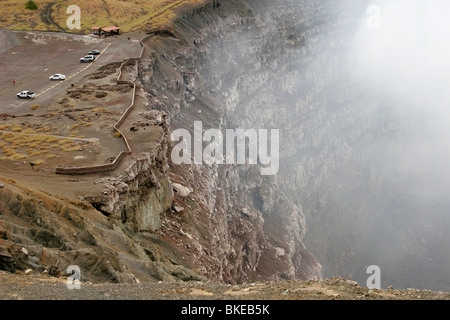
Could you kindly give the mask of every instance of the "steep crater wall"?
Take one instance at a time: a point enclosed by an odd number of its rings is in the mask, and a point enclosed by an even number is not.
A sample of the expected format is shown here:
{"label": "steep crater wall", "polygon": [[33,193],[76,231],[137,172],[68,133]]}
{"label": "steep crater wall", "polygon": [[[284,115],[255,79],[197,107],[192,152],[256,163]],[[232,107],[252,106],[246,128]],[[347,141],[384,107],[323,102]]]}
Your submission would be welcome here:
{"label": "steep crater wall", "polygon": [[[409,103],[392,95],[379,93],[371,82],[355,73],[354,37],[367,18],[368,1],[250,1],[220,1],[218,7],[206,7],[177,21],[174,32],[177,38],[161,37],[152,40],[151,61],[140,69],[140,77],[147,91],[150,105],[169,114],[171,129],[184,128],[193,132],[193,121],[202,121],[204,128],[280,129],[280,172],[274,177],[262,177],[253,166],[172,166],[172,172],[191,188],[209,210],[208,221],[220,226],[213,236],[217,238],[215,253],[208,253],[225,279],[246,280],[272,274],[277,279],[299,277],[319,277],[321,263],[324,277],[339,276],[355,279],[365,285],[367,265],[377,264],[383,269],[383,286],[428,288],[446,290],[447,269],[436,261],[450,259],[441,255],[449,245],[444,236],[449,221],[442,213],[446,208],[445,199],[423,199],[410,187],[408,179],[422,179],[425,175],[420,171],[413,177],[400,174],[405,150],[416,143],[423,132],[417,126],[420,115],[412,113],[399,114],[396,106]],[[258,217],[249,229],[244,228],[246,214]]]}

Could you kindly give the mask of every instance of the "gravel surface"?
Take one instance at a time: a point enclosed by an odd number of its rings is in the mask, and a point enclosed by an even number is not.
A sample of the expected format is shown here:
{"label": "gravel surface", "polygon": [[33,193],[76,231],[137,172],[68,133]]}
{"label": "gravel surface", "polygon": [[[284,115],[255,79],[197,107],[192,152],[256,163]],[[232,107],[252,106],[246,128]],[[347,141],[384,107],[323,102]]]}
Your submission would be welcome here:
{"label": "gravel surface", "polygon": [[109,283],[99,284],[80,282],[80,289],[69,289],[67,285],[67,278],[62,277],[58,278],[33,273],[27,274],[12,274],[1,270],[0,275],[0,299],[5,300],[131,300],[450,300],[450,294],[428,290],[397,290],[391,289],[379,290],[360,287],[356,282],[339,278],[332,278],[321,281],[307,281],[268,282],[234,285],[229,285],[210,282],[145,283],[127,284],[113,284]]}

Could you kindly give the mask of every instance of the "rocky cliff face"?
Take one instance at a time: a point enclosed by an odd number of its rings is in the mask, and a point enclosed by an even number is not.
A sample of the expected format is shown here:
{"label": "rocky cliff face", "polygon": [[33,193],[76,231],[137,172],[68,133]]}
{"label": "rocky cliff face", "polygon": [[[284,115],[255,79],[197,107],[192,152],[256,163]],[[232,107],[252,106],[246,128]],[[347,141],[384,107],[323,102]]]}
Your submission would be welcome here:
{"label": "rocky cliff face", "polygon": [[[321,263],[325,277],[337,275],[355,279],[365,284],[367,266],[374,264],[381,266],[384,286],[416,287],[446,290],[446,269],[433,264],[449,242],[442,237],[449,221],[442,213],[446,206],[443,199],[426,199],[411,186],[411,178],[429,182],[423,167],[417,167],[417,171],[404,172],[405,153],[423,140],[419,113],[398,111],[410,102],[386,91],[381,91],[369,80],[358,72],[358,57],[354,47],[355,36],[366,23],[369,1],[220,1],[218,7],[206,7],[177,21],[175,28],[176,39],[170,36],[152,39],[152,62],[139,70],[152,107],[169,113],[171,129],[184,128],[193,132],[193,121],[202,121],[204,128],[280,129],[280,171],[276,176],[262,177],[254,166],[172,166],[172,175],[193,190],[194,196],[203,204],[209,224],[201,236],[195,228],[191,230],[197,243],[205,239],[215,239],[216,245],[207,244],[213,251],[197,252],[198,261],[209,259],[215,263],[206,273],[230,281],[264,278],[284,279],[320,277]],[[192,219],[204,220],[205,214],[200,209]],[[180,200],[180,207],[186,208],[186,201]]]}
{"label": "rocky cliff face", "polygon": [[[182,128],[193,132],[194,121],[202,121],[205,129],[213,128],[223,131],[228,128],[280,128],[286,119],[287,112],[277,109],[276,101],[282,101],[295,83],[291,82],[292,78],[299,75],[299,70],[290,70],[284,63],[292,63],[302,45],[302,36],[292,24],[293,13],[287,6],[283,8],[266,3],[222,2],[218,8],[207,7],[178,21],[175,27],[176,38],[169,36],[150,40],[153,51],[141,65],[140,76],[146,89],[151,108],[165,111],[170,117],[171,130]],[[262,176],[258,167],[247,165],[185,165],[179,166],[172,164],[173,178],[192,190],[192,198],[204,204],[203,209],[197,209],[193,220],[208,222],[208,227],[200,231],[185,224],[176,224],[177,228],[190,227],[197,247],[202,248],[201,242],[206,241],[207,250],[198,250],[196,258],[208,276],[227,281],[250,281],[268,279],[321,279],[321,266],[302,244],[306,227],[302,208],[286,197],[278,176]],[[191,215],[192,211],[183,199],[179,199],[179,207],[184,209],[180,215]],[[300,14],[300,7],[293,10]],[[211,258],[215,266],[209,266]],[[280,84],[274,85],[281,78]]]}
{"label": "rocky cliff face", "polygon": [[172,207],[173,189],[163,165],[168,163],[162,151],[167,144],[162,142],[156,153],[142,153],[127,159],[120,173],[104,178],[94,179],[95,190],[86,185],[91,191],[91,196],[81,201],[54,195],[41,191],[33,191],[12,179],[1,183],[0,196],[2,200],[0,204],[0,268],[11,272],[24,271],[30,268],[34,272],[44,272],[54,276],[65,275],[68,265],[75,265],[80,268],[82,281],[132,283],[142,281],[154,281],[199,280],[203,279],[199,273],[191,270],[191,266],[181,259],[183,255],[167,240],[158,235],[161,224],[160,216]]}
{"label": "rocky cliff face", "polygon": [[101,195],[86,198],[97,209],[107,216],[125,223],[130,224],[131,229],[137,232],[155,232],[159,230],[161,226],[160,215],[171,208],[173,199],[173,193],[172,186],[168,178],[167,165],[168,161],[167,157],[168,133],[161,130],[156,146],[151,152],[146,153],[142,152],[134,156],[131,161],[128,161],[126,166],[120,170],[118,175],[105,178],[95,181],[103,191]]}

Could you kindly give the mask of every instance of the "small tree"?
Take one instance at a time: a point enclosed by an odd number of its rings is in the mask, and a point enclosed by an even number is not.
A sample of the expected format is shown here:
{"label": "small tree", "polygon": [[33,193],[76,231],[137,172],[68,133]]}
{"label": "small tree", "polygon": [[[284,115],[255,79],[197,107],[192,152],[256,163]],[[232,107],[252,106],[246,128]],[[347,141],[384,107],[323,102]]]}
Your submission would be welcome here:
{"label": "small tree", "polygon": [[28,0],[30,1],[27,1],[25,5],[27,9],[34,10],[36,10],[38,7],[36,3],[32,0]]}

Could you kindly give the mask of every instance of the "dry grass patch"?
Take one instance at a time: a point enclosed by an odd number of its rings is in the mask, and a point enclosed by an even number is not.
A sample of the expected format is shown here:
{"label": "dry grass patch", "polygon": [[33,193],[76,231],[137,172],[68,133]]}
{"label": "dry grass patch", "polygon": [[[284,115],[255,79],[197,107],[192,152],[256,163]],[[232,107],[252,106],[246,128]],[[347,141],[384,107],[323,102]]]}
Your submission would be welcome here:
{"label": "dry grass patch", "polygon": [[77,151],[81,149],[79,143],[70,139],[56,137],[38,133],[31,133],[35,130],[29,128],[21,132],[0,132],[0,151],[4,155],[0,157],[1,160],[20,160],[46,154],[48,160],[57,156],[57,154],[62,154],[73,151]]}
{"label": "dry grass patch", "polygon": [[37,2],[38,8],[37,10],[29,10],[25,8],[26,1],[8,0],[0,0],[0,28],[4,28],[16,30],[40,30],[57,31],[58,29],[52,25],[46,25],[41,18],[41,14],[48,3],[53,2],[53,0],[41,0]]}
{"label": "dry grass patch", "polygon": [[23,128],[22,130],[22,127],[18,126],[15,126],[10,130],[13,132],[22,132]]}
{"label": "dry grass patch", "polygon": [[28,129],[23,130],[23,133],[31,134],[35,134],[38,133],[34,130],[30,128],[26,128]]}
{"label": "dry grass patch", "polygon": [[[71,5],[75,4],[80,7],[82,13],[81,26],[83,32],[88,33],[92,33],[91,26],[97,26],[104,27],[114,25],[120,26],[121,32],[127,32],[136,30],[163,27],[170,23],[175,18],[175,10],[186,4],[193,5],[204,3],[204,0],[132,0],[128,1],[114,0],[77,0],[75,3],[71,0],[62,0],[55,3],[52,7],[52,19],[60,26],[67,29],[66,24],[69,14],[67,14],[67,8]],[[38,10],[29,10],[25,9],[25,1],[9,0],[1,0],[0,11],[0,28],[6,28],[16,30],[30,30],[59,31],[55,26],[46,24],[42,21],[41,17],[47,4],[56,1],[52,0],[41,0],[37,2],[38,6]]]}

